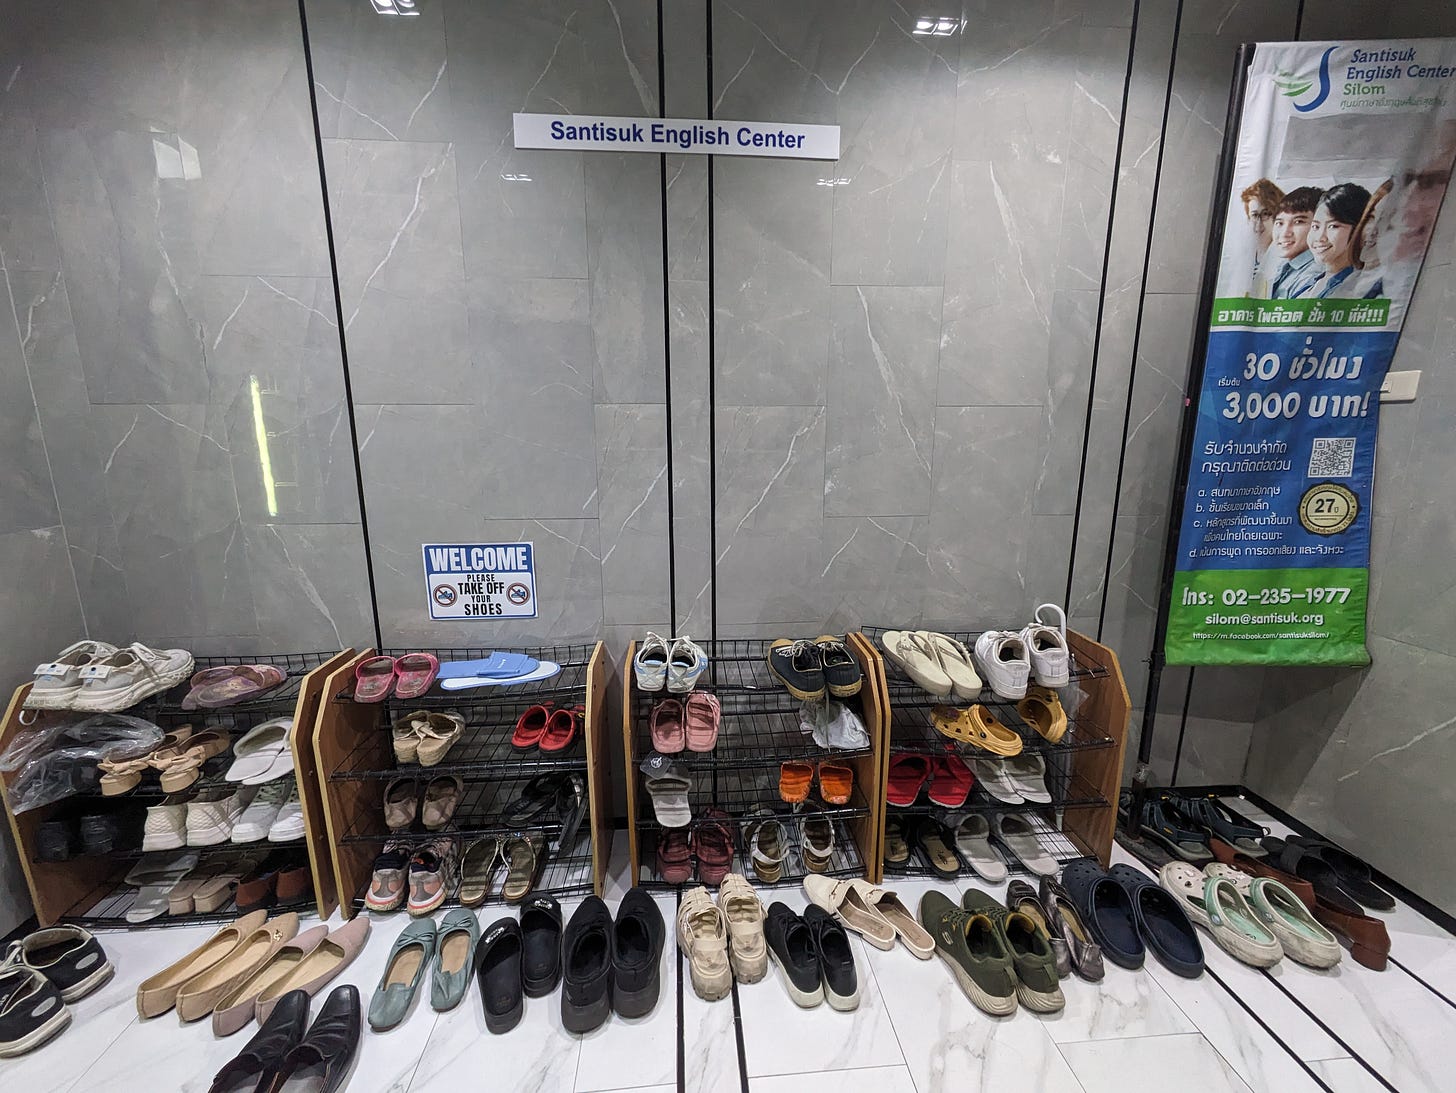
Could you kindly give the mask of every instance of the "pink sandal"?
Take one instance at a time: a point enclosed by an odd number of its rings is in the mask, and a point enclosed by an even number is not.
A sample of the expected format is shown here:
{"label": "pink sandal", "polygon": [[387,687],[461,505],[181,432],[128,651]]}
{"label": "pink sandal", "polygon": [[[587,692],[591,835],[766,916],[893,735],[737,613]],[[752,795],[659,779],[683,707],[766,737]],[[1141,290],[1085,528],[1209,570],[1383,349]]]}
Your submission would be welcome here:
{"label": "pink sandal", "polygon": [[661,701],[653,708],[650,718],[650,733],[653,746],[660,754],[673,754],[683,751],[686,741],[683,722],[683,703],[677,699],[669,698]]}
{"label": "pink sandal", "polygon": [[367,659],[356,666],[355,675],[356,680],[353,698],[358,702],[381,702],[389,696],[394,687],[396,676],[396,661],[392,657],[376,656]]}
{"label": "pink sandal", "polygon": [[439,668],[439,661],[434,655],[422,652],[405,654],[394,661],[395,682],[394,695],[402,699],[412,699],[423,695],[435,681]]}
{"label": "pink sandal", "polygon": [[715,694],[695,690],[685,702],[686,744],[688,750],[695,752],[706,752],[713,749],[718,738],[721,716],[721,704]]}

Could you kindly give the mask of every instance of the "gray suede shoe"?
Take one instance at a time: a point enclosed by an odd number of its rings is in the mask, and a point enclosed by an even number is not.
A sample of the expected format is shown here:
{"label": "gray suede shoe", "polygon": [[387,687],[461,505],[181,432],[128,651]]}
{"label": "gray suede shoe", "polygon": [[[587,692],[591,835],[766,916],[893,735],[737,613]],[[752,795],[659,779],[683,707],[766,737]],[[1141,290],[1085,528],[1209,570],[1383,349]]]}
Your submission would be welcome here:
{"label": "gray suede shoe", "polygon": [[473,970],[474,953],[480,932],[475,912],[467,908],[455,908],[446,914],[440,924],[437,936],[437,957],[431,981],[431,1007],[438,1011],[451,1010],[460,1003],[468,987]]}
{"label": "gray suede shoe", "polygon": [[436,948],[436,926],[433,919],[421,918],[410,922],[396,939],[380,981],[370,1001],[368,1019],[371,1029],[382,1031],[395,1027],[404,1020]]}

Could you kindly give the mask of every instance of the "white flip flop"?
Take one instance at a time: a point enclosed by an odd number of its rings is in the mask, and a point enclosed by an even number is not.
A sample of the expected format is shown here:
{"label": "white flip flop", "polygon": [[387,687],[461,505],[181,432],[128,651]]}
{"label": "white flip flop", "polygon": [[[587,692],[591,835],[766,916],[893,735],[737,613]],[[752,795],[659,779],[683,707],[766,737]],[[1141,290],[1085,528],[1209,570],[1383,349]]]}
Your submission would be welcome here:
{"label": "white flip flop", "polygon": [[144,855],[124,878],[124,883],[135,886],[139,889],[135,900],[124,916],[127,921],[136,924],[149,921],[167,913],[169,909],[169,897],[178,884],[196,867],[200,856],[196,848]]}
{"label": "white flip flop", "polygon": [[1050,803],[1052,799],[1045,782],[1046,768],[1044,758],[1037,754],[1022,754],[1004,759],[1000,768],[1019,796],[1025,801],[1035,803]]}
{"label": "white flip flop", "polygon": [[[970,813],[959,818],[954,827],[956,849],[976,873],[989,883],[996,884],[1006,880],[1009,872],[1004,857],[989,842],[991,827],[985,816],[979,813]],[[953,814],[947,817],[948,823],[955,818]]]}
{"label": "white flip flop", "polygon": [[997,837],[1030,871],[1040,876],[1057,876],[1058,864],[1037,842],[1035,830],[1027,820],[1018,815],[1001,813],[994,817],[993,828]]}
{"label": "white flip flop", "polygon": [[945,697],[951,694],[954,685],[951,677],[941,668],[938,658],[931,647],[917,633],[904,631],[887,631],[881,637],[880,642],[887,656],[921,687],[934,696]]}
{"label": "white flip flop", "polygon": [[292,729],[292,718],[279,718],[257,725],[234,744],[234,761],[225,774],[226,780],[247,785],[259,785],[293,771],[293,760],[289,737]]}

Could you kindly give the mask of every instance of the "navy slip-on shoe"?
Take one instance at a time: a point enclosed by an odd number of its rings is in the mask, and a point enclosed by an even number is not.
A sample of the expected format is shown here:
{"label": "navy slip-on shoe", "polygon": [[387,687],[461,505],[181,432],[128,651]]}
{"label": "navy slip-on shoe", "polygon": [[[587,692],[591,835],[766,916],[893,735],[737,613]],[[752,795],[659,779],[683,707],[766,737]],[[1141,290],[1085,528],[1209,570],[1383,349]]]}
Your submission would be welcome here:
{"label": "navy slip-on shoe", "polygon": [[1136,969],[1143,965],[1146,951],[1138,928],[1135,911],[1129,894],[1092,858],[1084,858],[1069,863],[1063,871],[1061,883],[1070,895],[1077,910],[1107,959],[1123,968]]}
{"label": "navy slip-on shoe", "polygon": [[1204,971],[1204,954],[1194,927],[1175,897],[1157,884],[1151,876],[1131,866],[1121,864],[1111,867],[1109,877],[1124,889],[1131,901],[1139,933],[1146,945],[1166,967],[1177,974],[1189,978],[1197,978]]}

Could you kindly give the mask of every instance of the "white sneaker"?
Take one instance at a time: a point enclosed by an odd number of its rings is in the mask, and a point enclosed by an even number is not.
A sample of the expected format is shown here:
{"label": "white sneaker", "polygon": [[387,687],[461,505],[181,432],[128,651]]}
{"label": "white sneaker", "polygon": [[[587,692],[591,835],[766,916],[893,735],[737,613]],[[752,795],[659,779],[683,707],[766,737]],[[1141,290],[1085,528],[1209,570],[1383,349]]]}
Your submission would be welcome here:
{"label": "white sneaker", "polygon": [[303,838],[306,832],[303,811],[296,780],[268,832],[268,841],[277,843],[293,841]]}
{"label": "white sneaker", "polygon": [[982,677],[997,695],[1004,699],[1019,699],[1025,697],[1031,666],[1022,635],[1012,631],[986,631],[979,636],[975,644],[975,661]]}
{"label": "white sneaker", "polygon": [[[1039,605],[1034,614],[1034,621],[1021,632],[1021,638],[1029,655],[1031,670],[1039,684],[1050,687],[1065,687],[1070,681],[1070,656],[1066,639],[1066,616],[1061,607],[1055,604]],[[1048,610],[1055,613],[1055,621],[1049,624],[1042,619],[1042,612]]]}
{"label": "white sneaker", "polygon": [[288,777],[260,786],[251,803],[241,812],[231,830],[231,842],[240,844],[260,841],[269,837],[270,831],[291,791],[296,795],[296,780]]}
{"label": "white sneaker", "polygon": [[24,704],[26,709],[68,709],[82,686],[80,671],[115,654],[117,649],[108,643],[83,639],[67,647],[52,662],[37,666],[34,673],[35,680]]}
{"label": "white sneaker", "polygon": [[668,647],[661,637],[652,632],[648,632],[646,638],[639,646],[634,661],[634,669],[637,688],[642,691],[653,692],[662,690],[667,680],[668,660]]}
{"label": "white sneaker", "polygon": [[144,825],[143,852],[177,849],[186,845],[187,799],[183,796],[174,795],[166,797],[162,803],[148,808]]}
{"label": "white sneaker", "polygon": [[699,678],[707,667],[708,659],[704,650],[685,635],[678,638],[673,642],[668,659],[668,671],[667,690],[676,693],[685,693],[693,690]]}
{"label": "white sneaker", "polygon": [[102,660],[79,670],[82,684],[72,699],[69,709],[91,712],[117,712],[127,709],[146,698],[165,691],[189,678],[195,663],[190,653],[181,649],[155,650],[140,643],[134,643]]}
{"label": "white sneaker", "polygon": [[254,787],[242,786],[235,793],[224,789],[209,790],[187,804],[186,828],[187,846],[217,845],[228,841],[236,823],[256,792]]}

